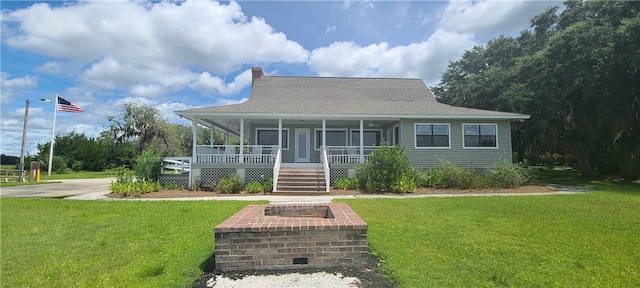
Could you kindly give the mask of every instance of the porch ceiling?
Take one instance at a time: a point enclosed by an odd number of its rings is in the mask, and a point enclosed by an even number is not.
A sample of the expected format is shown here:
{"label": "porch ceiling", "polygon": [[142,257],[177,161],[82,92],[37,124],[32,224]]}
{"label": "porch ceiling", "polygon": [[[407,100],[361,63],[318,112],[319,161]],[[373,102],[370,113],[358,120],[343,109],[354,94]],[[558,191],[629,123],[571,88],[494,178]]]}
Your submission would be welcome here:
{"label": "porch ceiling", "polygon": [[[210,117],[197,118],[199,123],[208,126],[215,126],[218,130],[227,131],[233,135],[239,136],[240,131],[240,119],[238,118]],[[244,135],[247,140],[249,138],[250,132],[248,128],[252,125],[258,125],[260,124],[274,126],[278,126],[278,119],[261,119],[245,118],[244,121],[245,128]],[[400,119],[390,119],[362,119],[364,122],[364,129],[377,128],[381,128],[395,124]],[[307,125],[320,127],[322,124],[322,119],[306,118],[302,117],[299,119],[283,119],[283,126],[298,125]],[[336,120],[328,119],[326,121],[328,127],[360,125],[359,124],[360,119],[340,119]]]}

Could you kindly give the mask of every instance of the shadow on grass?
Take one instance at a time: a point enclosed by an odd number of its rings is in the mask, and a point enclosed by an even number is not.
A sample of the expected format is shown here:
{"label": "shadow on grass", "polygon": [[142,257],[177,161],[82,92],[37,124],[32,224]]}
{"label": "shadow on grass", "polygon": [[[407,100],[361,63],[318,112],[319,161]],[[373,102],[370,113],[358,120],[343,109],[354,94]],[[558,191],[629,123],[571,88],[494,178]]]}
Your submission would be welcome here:
{"label": "shadow on grass", "polygon": [[603,191],[636,195],[640,195],[640,183],[636,182],[628,181],[617,179],[612,180],[601,176],[592,177],[588,178],[584,177],[577,171],[569,168],[570,169],[542,169],[537,171],[532,180],[532,182],[577,186],[583,186],[590,187],[598,191]]}
{"label": "shadow on grass", "polygon": [[199,268],[205,273],[214,273],[215,271],[215,253],[214,253],[208,257],[205,261],[200,264]]}

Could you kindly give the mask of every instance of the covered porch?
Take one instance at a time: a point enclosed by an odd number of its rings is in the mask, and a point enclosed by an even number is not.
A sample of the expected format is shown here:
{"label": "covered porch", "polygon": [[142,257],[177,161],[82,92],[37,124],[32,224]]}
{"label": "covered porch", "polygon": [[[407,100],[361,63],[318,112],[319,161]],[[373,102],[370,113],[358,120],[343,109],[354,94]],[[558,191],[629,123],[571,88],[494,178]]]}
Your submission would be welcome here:
{"label": "covered porch", "polygon": [[[238,174],[248,183],[254,181],[263,181],[267,178],[273,178],[274,191],[278,191],[280,170],[284,167],[314,168],[324,171],[326,193],[336,179],[354,176],[356,165],[367,161],[371,154],[384,140],[392,146],[400,142],[400,119],[320,119],[312,117],[280,118],[256,117],[209,117],[201,115],[192,117],[193,137],[192,173],[190,181],[198,181],[201,186],[208,187],[214,185],[223,177],[230,174]],[[197,135],[202,126],[225,133],[225,144],[198,143]],[[214,143],[213,136],[208,143]]]}
{"label": "covered porch", "polygon": [[[240,118],[209,118],[202,116],[193,118],[193,135],[197,135],[199,125],[204,125],[213,130],[222,131],[225,135],[225,143],[221,145],[197,143],[197,136],[193,138],[193,164],[223,166],[241,164],[256,164],[253,166],[262,166],[267,163],[273,165],[277,162],[285,164],[324,163],[324,157],[329,165],[350,166],[367,161],[370,154],[375,149],[385,140],[390,146],[399,143],[400,134],[399,119],[292,119],[284,118],[272,119]],[[213,137],[208,143],[213,143]],[[233,142],[232,138],[238,139]]]}

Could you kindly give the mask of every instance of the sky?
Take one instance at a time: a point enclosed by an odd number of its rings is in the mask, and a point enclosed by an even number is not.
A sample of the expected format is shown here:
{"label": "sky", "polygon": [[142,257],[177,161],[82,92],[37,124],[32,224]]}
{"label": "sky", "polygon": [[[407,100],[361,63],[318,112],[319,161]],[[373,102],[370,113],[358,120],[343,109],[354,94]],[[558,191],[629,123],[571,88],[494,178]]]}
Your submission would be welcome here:
{"label": "sky", "polygon": [[19,157],[26,100],[30,100],[26,145],[26,154],[37,154],[37,145],[50,142],[53,125],[54,102],[41,102],[36,99],[55,99],[56,94],[84,109],[84,113],[57,112],[55,134],[64,135],[74,131],[95,138],[110,125],[106,117],[120,115],[123,103],[132,102],[156,107],[169,122],[189,125],[173,111],[201,107],[239,103],[249,98],[252,66],[261,66],[267,75],[296,76],[339,76],[420,78],[429,86],[437,85],[449,62],[458,60],[465,51],[501,35],[517,36],[520,31],[529,28],[531,18],[560,2],[521,0],[501,1],[256,1],[222,2],[204,0],[169,1],[7,1],[1,0],[0,153]]}

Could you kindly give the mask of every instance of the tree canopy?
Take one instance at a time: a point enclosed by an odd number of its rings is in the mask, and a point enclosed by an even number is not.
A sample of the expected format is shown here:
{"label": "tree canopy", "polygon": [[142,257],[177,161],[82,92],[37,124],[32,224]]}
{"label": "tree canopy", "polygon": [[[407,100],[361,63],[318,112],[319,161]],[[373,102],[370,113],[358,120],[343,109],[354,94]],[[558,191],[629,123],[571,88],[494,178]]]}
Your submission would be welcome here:
{"label": "tree canopy", "polygon": [[512,125],[514,150],[520,160],[526,159],[535,160],[542,153],[561,153],[564,157],[572,159],[583,175],[619,173],[628,178],[638,178],[640,172],[640,1],[566,1],[562,10],[555,6],[531,19],[531,29],[525,30],[516,38],[501,36],[464,53],[461,59],[451,62],[442,77],[441,82],[432,89],[441,102],[459,106],[531,114],[530,120]]}

